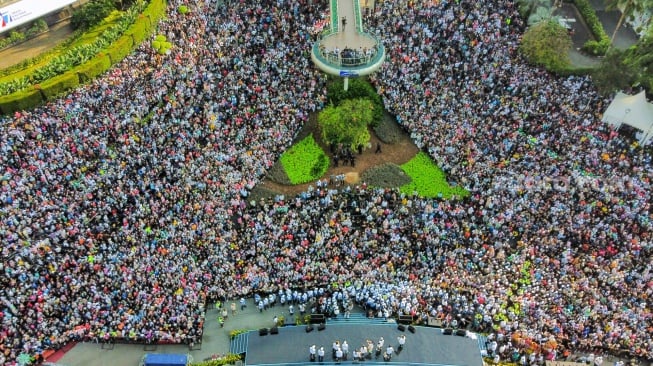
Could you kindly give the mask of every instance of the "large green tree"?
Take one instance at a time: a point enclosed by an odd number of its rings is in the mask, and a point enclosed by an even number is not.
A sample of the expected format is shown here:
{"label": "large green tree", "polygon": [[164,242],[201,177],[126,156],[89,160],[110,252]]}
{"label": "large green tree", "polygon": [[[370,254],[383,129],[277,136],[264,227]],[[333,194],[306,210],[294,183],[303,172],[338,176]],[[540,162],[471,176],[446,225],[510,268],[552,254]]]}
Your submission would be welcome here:
{"label": "large green tree", "polygon": [[371,123],[373,119],[373,103],[367,99],[352,99],[343,101],[339,106],[328,106],[318,115],[318,122],[321,128],[323,140],[328,143],[342,143],[356,149],[358,145],[366,145],[370,139],[370,135],[368,127]]}
{"label": "large green tree", "polygon": [[568,53],[572,45],[572,40],[565,28],[553,20],[543,21],[529,27],[522,38],[522,42],[519,49],[523,56],[532,64],[542,66],[548,70],[556,72],[564,70],[568,68],[570,64]]}

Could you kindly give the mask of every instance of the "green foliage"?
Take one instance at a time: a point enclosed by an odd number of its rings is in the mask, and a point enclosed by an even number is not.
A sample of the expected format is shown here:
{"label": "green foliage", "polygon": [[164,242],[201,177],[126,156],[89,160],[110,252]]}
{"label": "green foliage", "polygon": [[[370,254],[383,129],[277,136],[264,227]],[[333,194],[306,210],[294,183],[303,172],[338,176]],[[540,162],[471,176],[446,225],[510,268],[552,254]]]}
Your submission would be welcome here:
{"label": "green foliage", "polygon": [[602,94],[607,95],[615,91],[627,88],[634,84],[637,76],[637,71],[632,64],[625,62],[625,56],[626,52],[615,49],[612,49],[601,62],[592,74],[592,80]]}
{"label": "green foliage", "polygon": [[399,142],[405,133],[397,122],[395,117],[386,112],[384,112],[383,116],[377,125],[373,127],[376,135],[381,141],[387,144],[393,144]]}
{"label": "green foliage", "polygon": [[188,7],[185,5],[180,5],[177,10],[178,10],[179,13],[183,15],[188,13],[189,11]]}
{"label": "green foliage", "polygon": [[553,19],[553,13],[551,7],[538,6],[529,16],[527,22],[528,25],[533,25],[543,21],[547,21]]}
{"label": "green foliage", "polygon": [[191,364],[194,366],[217,366],[233,364],[242,359],[240,355],[233,354],[229,354],[217,360],[209,360]]}
{"label": "green foliage", "polygon": [[98,24],[113,11],[116,10],[116,6],[112,0],[92,0],[85,4],[74,12],[71,19],[71,26],[75,29],[88,29]]}
{"label": "green foliage", "polygon": [[66,92],[75,88],[79,85],[79,77],[77,73],[72,72],[68,72],[50,79],[44,82],[41,86],[44,95],[47,100],[51,100],[65,93]]}
{"label": "green foliage", "polygon": [[538,7],[550,8],[552,7],[551,0],[517,0],[519,13],[523,19],[528,19],[533,12],[535,12]]}
{"label": "green foliage", "polygon": [[120,61],[130,54],[134,47],[133,39],[130,37],[121,37],[108,47],[106,51],[109,56],[112,63],[116,63]]}
{"label": "green foliage", "polygon": [[99,54],[94,59],[79,67],[77,71],[81,83],[85,83],[90,81],[107,71],[111,66],[111,59],[107,55],[103,55]]}
{"label": "green foliage", "polygon": [[368,169],[361,175],[361,180],[371,186],[385,188],[398,188],[408,184],[411,182],[411,178],[404,172],[400,166],[392,163],[386,163],[381,165],[375,166]]}
{"label": "green foliage", "polygon": [[367,126],[371,124],[373,116],[373,107],[369,99],[352,99],[341,102],[339,107],[329,106],[319,113],[318,118],[318,123],[322,131],[322,135],[323,141],[330,143],[341,143],[349,146],[354,149],[359,145],[367,145],[371,137]]}
{"label": "green foliage", "polygon": [[348,90],[344,91],[344,80],[340,78],[327,86],[327,97],[330,103],[337,106],[345,100],[362,98],[370,100],[374,107],[372,121],[372,125],[375,126],[383,117],[384,108],[381,96],[376,91],[372,85],[367,80],[359,78],[353,78],[348,81]]}
{"label": "green foliage", "polygon": [[169,41],[168,43],[164,35],[157,35],[151,44],[152,48],[155,50],[160,54],[167,54],[172,47],[172,45]]}
{"label": "green foliage", "polygon": [[469,192],[460,186],[453,187],[448,184],[444,173],[432,160],[426,153],[420,152],[412,159],[401,166],[404,171],[411,179],[411,183],[405,185],[400,187],[400,192],[412,195],[415,191],[420,197],[433,198],[442,198],[447,199],[456,197],[460,198],[469,196]]}
{"label": "green foliage", "polygon": [[300,184],[309,182],[318,179],[325,173],[328,168],[329,162],[324,152],[315,140],[311,134],[294,145],[280,156],[280,161],[284,169],[290,180],[291,184]]}
{"label": "green foliage", "polygon": [[634,86],[640,86],[644,88],[649,95],[653,94],[653,57],[653,28],[651,32],[640,39],[637,44],[626,50],[611,49],[598,67],[592,74],[592,78],[595,84],[603,95],[609,95],[618,90],[622,90]]}
{"label": "green foliage", "polygon": [[[70,74],[78,75],[78,82],[86,82],[107,70],[112,65],[108,55],[100,53],[90,57],[91,50],[88,44],[82,44],[72,48],[62,54],[62,50],[85,37],[76,36],[69,41],[49,52],[10,68],[10,72],[3,70],[7,75],[17,75],[8,81],[0,83],[0,111],[4,114],[8,114],[18,110],[22,110],[31,108],[42,103],[45,90],[29,89],[30,86],[41,83],[45,86],[52,88],[52,94],[56,94],[56,87],[50,85],[45,81],[70,70]],[[133,38],[133,33],[129,36],[125,30],[132,28],[136,25],[150,22],[150,18],[138,17],[139,12],[148,12],[153,19],[160,19],[165,13],[165,0],[152,0],[144,11],[145,2],[138,2],[120,17],[116,24],[119,28],[112,27],[102,33],[102,37],[119,39],[120,33],[124,33],[126,37]],[[70,88],[74,83],[73,76],[68,76],[59,80],[59,88]],[[44,67],[50,71],[57,70],[64,70],[58,74],[51,74],[48,78],[48,72],[38,71],[38,76],[46,79],[40,80],[35,79],[36,70],[40,70]],[[59,56],[52,57],[53,54],[64,55],[70,59],[63,59]],[[62,69],[61,64],[69,64],[70,69]],[[80,66],[70,66],[71,60],[75,63],[79,62]],[[128,44],[133,44],[132,40],[124,41],[123,45]],[[24,71],[19,71],[19,67],[29,67]],[[88,63],[83,62],[84,57],[89,59]],[[41,62],[49,59],[45,64]],[[134,24],[137,19],[141,19]],[[116,62],[121,60],[112,60]]]}
{"label": "green foliage", "polygon": [[229,332],[229,337],[231,340],[235,339],[238,335],[243,334],[248,332],[248,330],[244,329],[234,329]]}
{"label": "green foliage", "polygon": [[551,20],[538,23],[528,28],[523,37],[519,50],[529,63],[545,67],[548,70],[555,72],[569,68],[570,64],[568,53],[572,45],[571,39],[565,28],[556,22]]}
{"label": "green foliage", "polygon": [[27,38],[31,38],[39,34],[48,30],[48,26],[44,19],[40,18],[35,21],[34,22],[31,27],[27,30],[25,34]]}
{"label": "green foliage", "polygon": [[23,90],[14,94],[6,96],[0,96],[0,110],[4,114],[9,114],[19,110],[24,110],[43,103],[43,99],[40,90],[34,89],[29,90]]}
{"label": "green foliage", "polygon": [[610,39],[604,30],[603,26],[589,0],[573,0],[573,2],[588,26],[595,40],[589,40],[584,45],[582,49],[594,55],[604,55],[610,45]]}
{"label": "green foliage", "polygon": [[26,37],[24,33],[17,31],[11,31],[8,37],[4,38],[5,39],[0,40],[0,49],[8,47],[12,45],[20,42],[24,40]]}
{"label": "green foliage", "polygon": [[[27,85],[44,82],[46,80],[66,72],[77,66],[81,65],[95,57],[100,51],[108,47],[119,38],[130,26],[136,20],[138,15],[142,10],[142,2],[140,6],[135,6],[131,8],[127,12],[123,13],[120,19],[111,27],[103,32],[93,42],[79,45],[71,48],[61,55],[54,57],[48,62],[36,68],[31,75],[26,74],[9,82],[0,83],[0,95],[7,95],[23,88]],[[124,58],[123,52],[117,52],[122,58],[111,60],[117,62]]]}

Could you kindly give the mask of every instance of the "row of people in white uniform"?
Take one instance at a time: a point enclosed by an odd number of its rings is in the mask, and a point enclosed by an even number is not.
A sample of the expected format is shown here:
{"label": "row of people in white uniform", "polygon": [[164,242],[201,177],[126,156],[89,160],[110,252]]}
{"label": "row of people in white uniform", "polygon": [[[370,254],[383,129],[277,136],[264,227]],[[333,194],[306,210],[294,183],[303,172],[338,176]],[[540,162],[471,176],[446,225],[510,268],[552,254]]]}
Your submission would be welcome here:
{"label": "row of people in white uniform", "polygon": [[[371,359],[376,349],[376,357],[378,358],[383,350],[385,343],[384,338],[380,337],[375,349],[374,344],[371,340],[367,340],[366,344],[353,351],[353,361],[362,361],[366,359]],[[346,340],[341,343],[337,340],[332,343],[332,358],[337,362],[343,361],[348,359],[349,351],[349,346]],[[324,347],[317,348],[315,344],[309,347],[309,358],[311,362],[323,362],[325,353]],[[384,360],[387,361],[391,360],[395,352],[393,345],[388,345],[385,349],[383,356]],[[402,334],[397,338],[399,351],[403,350],[406,340],[406,336]]]}

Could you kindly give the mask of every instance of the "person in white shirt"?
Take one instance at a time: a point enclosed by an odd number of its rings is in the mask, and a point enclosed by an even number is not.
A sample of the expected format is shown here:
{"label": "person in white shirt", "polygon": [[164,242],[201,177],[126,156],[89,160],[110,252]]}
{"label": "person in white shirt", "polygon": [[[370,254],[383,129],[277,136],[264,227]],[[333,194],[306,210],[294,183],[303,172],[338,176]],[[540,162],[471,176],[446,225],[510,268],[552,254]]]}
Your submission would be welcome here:
{"label": "person in white shirt", "polygon": [[388,359],[391,359],[394,353],[394,348],[390,345],[389,345],[386,350],[386,354],[388,355]]}
{"label": "person in white shirt", "polygon": [[309,358],[311,362],[314,362],[316,358],[316,351],[317,353],[316,345],[313,345],[309,347]]}
{"label": "person in white shirt", "polygon": [[349,348],[347,341],[343,341],[341,348],[342,348],[343,356],[343,360],[347,360],[348,356]]}
{"label": "person in white shirt", "polygon": [[324,347],[320,347],[320,349],[318,351],[318,360],[319,362],[323,362],[324,360],[325,350],[324,352]]}
{"label": "person in white shirt", "polygon": [[397,338],[398,342],[398,351],[401,351],[403,348],[405,344],[406,338],[406,336],[402,334]]}

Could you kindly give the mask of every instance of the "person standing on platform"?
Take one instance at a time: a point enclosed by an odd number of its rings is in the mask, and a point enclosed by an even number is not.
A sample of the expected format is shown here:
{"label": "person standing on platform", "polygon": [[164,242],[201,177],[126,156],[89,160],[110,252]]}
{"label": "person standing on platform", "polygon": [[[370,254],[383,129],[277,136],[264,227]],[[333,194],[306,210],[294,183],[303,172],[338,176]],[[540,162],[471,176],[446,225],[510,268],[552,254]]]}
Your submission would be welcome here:
{"label": "person standing on platform", "polygon": [[346,361],[348,359],[349,347],[347,341],[346,340],[344,341],[343,342],[341,346],[343,355],[342,359]]}
{"label": "person standing on platform", "polygon": [[316,358],[316,351],[317,353],[316,345],[313,345],[309,347],[309,358],[310,362],[315,362]]}
{"label": "person standing on platform", "polygon": [[246,301],[244,297],[241,297],[240,302],[240,308],[242,312],[245,309],[246,305]]}
{"label": "person standing on platform", "polygon": [[399,352],[404,349],[403,348],[406,340],[406,336],[402,334],[397,338],[398,340],[398,352]]}
{"label": "person standing on platform", "polygon": [[391,359],[394,353],[394,348],[390,345],[387,346],[386,353],[389,361]]}
{"label": "person standing on platform", "polygon": [[320,349],[318,351],[318,360],[321,364],[324,360],[324,356],[325,354],[324,347],[320,347]]}

